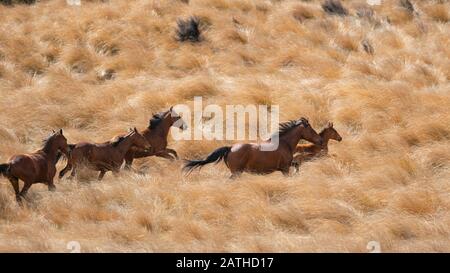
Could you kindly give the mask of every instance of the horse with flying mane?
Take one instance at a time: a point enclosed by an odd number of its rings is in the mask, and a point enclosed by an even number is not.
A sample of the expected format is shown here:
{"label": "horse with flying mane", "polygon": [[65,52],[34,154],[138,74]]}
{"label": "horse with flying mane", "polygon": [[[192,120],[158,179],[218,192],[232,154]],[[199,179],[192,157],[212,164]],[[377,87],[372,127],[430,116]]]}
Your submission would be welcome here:
{"label": "horse with flying mane", "polygon": [[321,146],[322,141],[320,137],[311,126],[306,118],[301,118],[297,120],[293,120],[280,124],[280,128],[278,132],[278,143],[274,143],[271,138],[261,143],[248,143],[236,144],[219,148],[214,151],[203,160],[188,160],[182,170],[188,174],[195,169],[210,163],[217,163],[223,159],[228,168],[231,172],[231,178],[236,178],[243,172],[247,172],[259,174],[267,174],[276,171],[281,171],[285,176],[289,175],[289,171],[293,158],[293,151],[301,138]]}
{"label": "horse with flying mane", "polygon": [[124,160],[126,154],[133,146],[145,150],[151,147],[143,135],[139,133],[136,128],[131,129],[127,135],[117,137],[115,140],[106,142],[101,144],[84,142],[69,145],[70,149],[70,155],[69,155],[66,167],[59,173],[60,180],[68,171],[72,169],[70,178],[73,178],[76,174],[77,169],[81,164],[85,164],[89,168],[99,171],[98,180],[102,180],[107,171],[112,171],[115,175],[119,172]]}
{"label": "horse with flying mane", "polygon": [[[56,165],[61,152],[67,156],[68,154],[68,149],[67,140],[63,134],[63,130],[61,128],[58,132],[54,131],[52,133],[49,137],[45,139],[43,148],[33,153],[27,154],[21,154],[12,156],[6,164],[0,164],[0,174],[8,178],[15,192],[17,202],[21,204],[21,198],[24,198],[32,184],[39,183],[47,184],[49,190],[53,192],[56,188],[53,181],[56,173]],[[19,191],[19,180],[23,181],[24,185],[21,191]]]}
{"label": "horse with flying mane", "polygon": [[162,157],[171,160],[178,159],[178,155],[176,151],[167,147],[168,143],[167,139],[170,128],[173,126],[182,130],[187,129],[187,125],[183,119],[171,108],[167,111],[158,113],[153,115],[149,122],[148,127],[142,131],[142,134],[147,140],[150,143],[151,149],[145,150],[133,148],[128,151],[125,156],[125,161],[126,163],[125,168],[130,169],[133,161],[136,158],[142,158],[152,156]]}

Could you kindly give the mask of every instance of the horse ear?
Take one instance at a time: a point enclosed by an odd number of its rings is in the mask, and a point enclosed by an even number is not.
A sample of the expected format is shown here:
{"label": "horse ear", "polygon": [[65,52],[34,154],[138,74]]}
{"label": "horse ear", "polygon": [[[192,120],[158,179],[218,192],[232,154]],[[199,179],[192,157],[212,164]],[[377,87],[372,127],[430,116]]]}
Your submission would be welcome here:
{"label": "horse ear", "polygon": [[329,128],[333,128],[333,123],[332,122],[328,122],[328,126]]}
{"label": "horse ear", "polygon": [[60,135],[63,135],[63,129],[61,128],[59,132]]}
{"label": "horse ear", "polygon": [[307,118],[303,117],[302,116],[301,121],[307,126],[309,126],[309,122]]}
{"label": "horse ear", "polygon": [[173,110],[173,106],[171,106],[169,110],[171,113]]}
{"label": "horse ear", "polygon": [[136,132],[137,134],[138,131],[136,127],[134,127],[134,132]]}

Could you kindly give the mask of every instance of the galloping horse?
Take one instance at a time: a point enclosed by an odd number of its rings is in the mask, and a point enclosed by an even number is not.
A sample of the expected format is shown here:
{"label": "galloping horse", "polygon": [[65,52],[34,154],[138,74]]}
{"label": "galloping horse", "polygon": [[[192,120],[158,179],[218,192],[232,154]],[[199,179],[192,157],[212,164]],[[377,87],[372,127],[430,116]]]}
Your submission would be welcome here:
{"label": "galloping horse", "polygon": [[[12,156],[7,164],[0,164],[0,174],[2,174],[9,179],[15,191],[17,203],[21,204],[21,197],[24,198],[31,185],[37,183],[42,183],[47,184],[50,191],[54,191],[56,188],[53,181],[56,172],[56,168],[55,166],[60,156],[59,151],[67,155],[68,153],[67,139],[64,137],[62,129],[57,132],[54,131],[44,142],[44,147],[36,152],[29,154],[23,154]],[[19,193],[19,180],[24,181],[24,185],[21,191]]]}
{"label": "galloping horse", "polygon": [[219,148],[214,151],[203,160],[196,160],[188,161],[182,169],[189,174],[193,169],[200,168],[207,164],[223,160],[233,175],[229,178],[235,178],[243,172],[248,172],[260,174],[267,174],[276,171],[281,171],[285,176],[289,175],[289,170],[292,161],[295,148],[300,139],[305,139],[321,146],[321,138],[311,126],[306,118],[285,122],[280,124],[280,128],[278,134],[279,139],[278,144],[273,143],[271,138],[259,144],[255,143],[236,144],[232,146],[228,146]]}
{"label": "galloping horse", "polygon": [[168,111],[155,114],[153,116],[150,120],[148,128],[142,132],[143,135],[151,145],[151,149],[147,150],[138,149],[134,148],[127,152],[125,159],[126,163],[125,168],[130,169],[134,158],[141,158],[151,156],[157,156],[172,160],[178,158],[176,151],[167,147],[167,139],[170,127],[175,126],[180,129],[184,130],[187,128],[187,124],[183,120],[171,107]]}
{"label": "galloping horse", "polygon": [[328,154],[328,143],[330,139],[332,139],[341,142],[342,138],[339,134],[333,127],[333,123],[328,123],[327,127],[322,130],[319,134],[322,139],[322,145],[310,144],[301,144],[297,145],[294,154],[294,158],[292,164],[295,168],[296,172],[299,172],[299,167],[302,162],[309,161],[316,157],[320,157]]}
{"label": "galloping horse", "polygon": [[145,138],[134,128],[126,135],[117,137],[114,141],[110,141],[100,144],[84,142],[70,145],[70,156],[69,154],[67,165],[59,174],[60,180],[71,168],[72,170],[70,178],[74,178],[78,166],[84,163],[90,168],[100,172],[97,180],[101,180],[107,171],[112,171],[115,175],[119,172],[124,160],[125,154],[129,151],[131,147],[137,147],[143,149],[148,149],[150,146]]}

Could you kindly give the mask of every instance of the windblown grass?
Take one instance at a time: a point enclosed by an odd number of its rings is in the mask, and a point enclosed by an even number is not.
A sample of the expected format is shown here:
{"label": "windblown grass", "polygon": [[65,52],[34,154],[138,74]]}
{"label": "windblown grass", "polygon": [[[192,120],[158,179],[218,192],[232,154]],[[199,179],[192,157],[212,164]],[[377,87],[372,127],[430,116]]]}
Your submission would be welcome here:
{"label": "windblown grass", "polygon": [[[363,1],[342,1],[348,16],[331,16],[320,7],[324,1],[205,0],[133,1],[83,1],[80,7],[68,6],[65,1],[43,0],[33,5],[0,6],[0,162],[6,162],[11,155],[37,149],[49,130],[62,127],[71,143],[84,140],[105,141],[133,126],[144,129],[151,114],[179,103],[192,104],[193,96],[203,96],[203,103],[228,104],[279,104],[282,120],[307,116],[318,131],[331,120],[344,139],[339,143],[330,143],[330,156],[303,164],[299,174],[286,178],[277,173],[266,176],[245,175],[236,181],[228,180],[229,173],[223,164],[208,166],[186,178],[180,173],[182,161],[171,162],[158,158],[136,159],[134,167],[138,172],[122,172],[117,179],[108,173],[102,182],[96,182],[93,172],[84,172],[74,181],[57,181],[57,192],[48,192],[45,186],[33,185],[26,207],[22,209],[16,205],[11,186],[6,179],[0,178],[0,251],[48,251],[65,252],[67,241],[79,241],[83,251],[222,251],[365,252],[368,241],[379,241],[383,252],[450,252],[450,94],[449,1],[412,1],[413,13],[396,1],[384,1],[382,6],[369,6]],[[182,158],[198,158],[229,142],[215,141],[169,141]],[[182,43],[176,40],[177,20],[191,17],[199,18],[202,40],[197,43]],[[370,41],[371,53],[364,48],[364,41]]]}

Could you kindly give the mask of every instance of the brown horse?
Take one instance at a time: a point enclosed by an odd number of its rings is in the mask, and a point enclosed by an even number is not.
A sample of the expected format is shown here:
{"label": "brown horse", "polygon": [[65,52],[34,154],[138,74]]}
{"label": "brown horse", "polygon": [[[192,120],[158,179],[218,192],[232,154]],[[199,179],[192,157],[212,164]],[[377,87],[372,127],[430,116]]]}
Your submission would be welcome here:
{"label": "brown horse", "polygon": [[114,141],[110,141],[100,144],[84,142],[70,145],[70,154],[68,160],[67,165],[59,174],[60,180],[71,168],[72,170],[70,178],[74,177],[77,169],[80,164],[84,164],[88,167],[95,170],[100,171],[98,178],[98,180],[101,180],[107,171],[111,171],[116,175],[120,170],[120,168],[123,163],[125,155],[132,147],[137,147],[143,149],[149,149],[150,145],[149,144],[142,134],[139,133],[135,127],[126,135],[117,137]]}
{"label": "brown horse", "polygon": [[[21,204],[21,197],[24,198],[31,185],[37,183],[42,183],[47,184],[50,191],[54,191],[56,188],[53,181],[56,171],[56,164],[60,156],[59,151],[67,155],[68,153],[67,139],[64,137],[62,129],[57,132],[53,131],[52,135],[47,138],[44,142],[44,147],[36,152],[29,154],[25,154],[15,155],[11,157],[8,163],[0,165],[0,174],[2,174],[9,179],[15,191],[17,203]],[[19,193],[19,180],[24,181],[24,185],[21,191]]]}
{"label": "brown horse", "polygon": [[132,163],[135,158],[140,158],[152,156],[157,156],[172,160],[178,158],[176,151],[167,147],[167,139],[170,128],[173,126],[183,130],[187,129],[187,124],[183,120],[171,107],[168,111],[155,114],[153,116],[150,120],[149,125],[142,133],[147,140],[151,144],[151,149],[145,150],[133,148],[125,155],[125,159],[126,163],[125,168],[130,169]]}
{"label": "brown horse", "polygon": [[221,147],[212,152],[205,160],[197,160],[187,161],[183,169],[188,174],[193,170],[201,167],[209,163],[218,162],[223,159],[230,170],[232,174],[230,178],[235,178],[243,172],[247,172],[261,174],[265,174],[280,170],[285,175],[289,175],[289,170],[293,157],[293,152],[300,139],[304,139],[312,142],[321,145],[321,138],[310,125],[307,119],[301,117],[300,119],[286,122],[280,124],[280,128],[278,134],[278,143],[274,143],[272,138],[261,143],[254,143],[236,144],[232,146]]}
{"label": "brown horse", "polygon": [[297,145],[294,154],[294,158],[292,164],[295,168],[297,173],[299,171],[299,167],[302,162],[309,161],[317,157],[320,157],[328,154],[328,143],[330,139],[332,139],[341,142],[342,138],[339,134],[333,127],[333,123],[328,123],[327,127],[322,130],[319,134],[322,139],[322,145],[310,144],[301,144]]}

